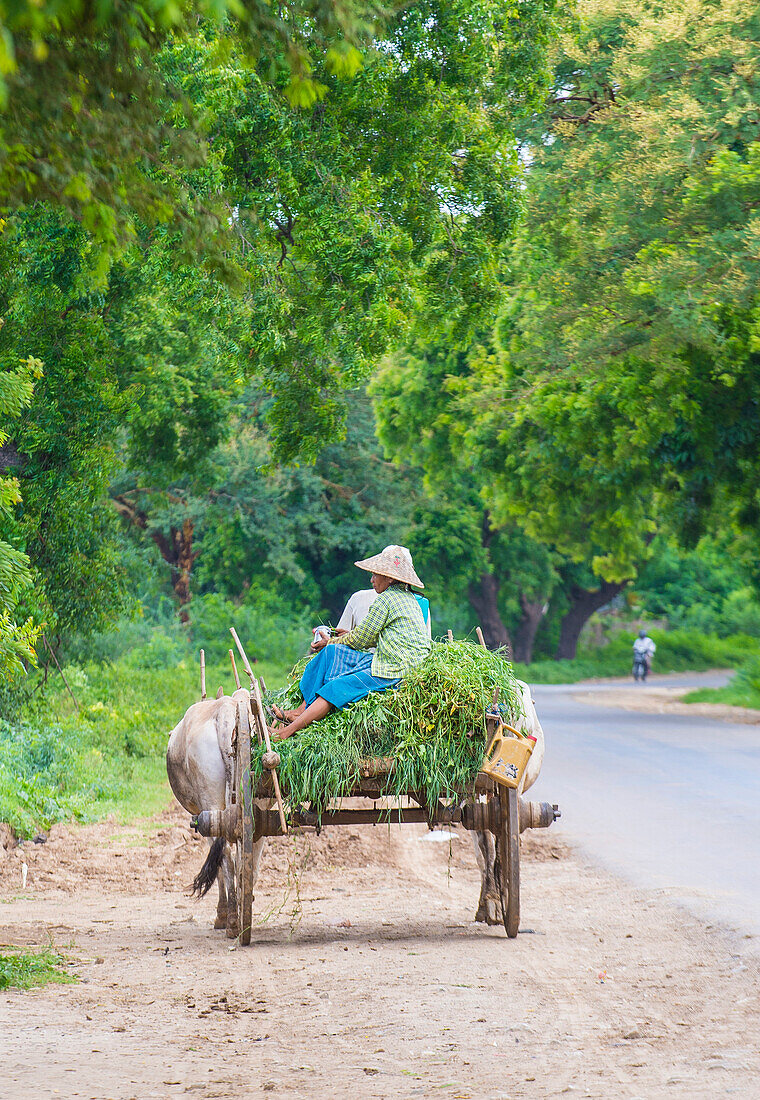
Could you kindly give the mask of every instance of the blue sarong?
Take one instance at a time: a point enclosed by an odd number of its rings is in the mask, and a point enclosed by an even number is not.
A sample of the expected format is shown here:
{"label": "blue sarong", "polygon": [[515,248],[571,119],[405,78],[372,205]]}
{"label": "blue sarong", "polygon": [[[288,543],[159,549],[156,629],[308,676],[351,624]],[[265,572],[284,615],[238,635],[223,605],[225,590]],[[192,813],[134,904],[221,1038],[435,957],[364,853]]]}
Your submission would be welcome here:
{"label": "blue sarong", "polygon": [[400,683],[400,679],[377,678],[371,674],[372,653],[359,652],[341,644],[332,644],[324,647],[308,662],[300,681],[300,689],[307,706],[314,702],[318,695],[338,709],[342,709],[350,703],[359,700],[374,691],[383,691]]}

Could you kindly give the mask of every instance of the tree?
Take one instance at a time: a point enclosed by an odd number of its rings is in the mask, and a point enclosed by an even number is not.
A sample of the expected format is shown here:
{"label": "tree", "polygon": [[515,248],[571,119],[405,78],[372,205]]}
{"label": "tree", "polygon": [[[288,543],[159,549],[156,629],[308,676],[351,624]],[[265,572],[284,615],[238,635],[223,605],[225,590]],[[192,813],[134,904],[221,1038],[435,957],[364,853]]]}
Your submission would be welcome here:
{"label": "tree", "polygon": [[195,502],[197,559],[194,578],[194,593],[218,592],[235,600],[246,598],[250,592],[276,590],[284,607],[326,609],[335,619],[343,609],[347,595],[363,582],[353,562],[402,537],[416,496],[401,470],[384,461],[374,436],[370,402],[360,390],[352,398],[346,440],[326,446],[314,466],[273,467],[261,393],[252,388],[240,402],[228,441],[217,450],[214,480]]}
{"label": "tree", "polygon": [[[272,397],[265,407],[271,430],[266,441],[275,461],[316,458],[326,441],[339,438],[343,430],[343,391],[363,380],[389,342],[398,338],[413,308],[445,307],[449,329],[464,333],[495,292],[494,272],[503,235],[510,233],[514,215],[515,166],[508,149],[510,132],[499,128],[533,97],[541,72],[530,67],[540,61],[551,26],[551,4],[538,2],[518,20],[498,17],[476,4],[466,9],[497,49],[483,52],[481,40],[460,41],[451,10],[435,3],[397,17],[355,76],[338,81],[324,72],[331,93],[311,111],[294,111],[274,86],[246,63],[233,44],[220,62],[216,38],[204,30],[166,48],[160,61],[205,119],[211,152],[207,165],[192,174],[192,185],[202,201],[221,190],[228,205],[240,269],[245,275],[235,342],[245,376],[255,372]],[[128,462],[140,478],[127,491],[141,496],[139,508],[118,491],[119,509],[159,540],[174,560],[175,578],[187,600],[188,537],[196,530],[188,486],[173,479],[172,501],[158,498],[149,454]],[[509,99],[507,106],[495,102],[498,93]],[[169,386],[166,413],[174,399]],[[515,64],[504,67],[511,50]]]}
{"label": "tree", "polygon": [[[553,0],[537,0],[497,11],[482,0],[451,6],[427,1],[389,17],[377,31],[360,6],[290,9],[287,27],[263,11],[218,23],[203,19],[204,7],[102,8],[20,7],[7,19],[16,46],[2,119],[5,157],[0,175],[0,204],[8,213],[4,256],[8,312],[16,325],[2,352],[15,353],[23,322],[47,368],[34,408],[19,424],[16,442],[27,456],[25,513],[18,522],[57,622],[97,625],[122,607],[128,591],[111,513],[102,508],[105,484],[122,464],[115,497],[120,513],[152,537],[173,570],[176,595],[186,602],[195,547],[197,485],[211,475],[216,448],[230,428],[234,394],[253,376],[268,388],[273,459],[312,459],[343,432],[344,392],[356,386],[415,311],[432,319],[445,308],[450,332],[464,336],[495,293],[501,246],[513,227],[517,184],[510,125],[536,96],[553,27]],[[9,273],[19,257],[21,278],[13,285]],[[350,44],[364,45],[363,65]]]}
{"label": "tree", "polygon": [[340,394],[363,383],[382,353],[400,341],[413,315],[465,342],[495,302],[502,245],[512,232],[517,208],[518,176],[513,137],[515,119],[534,101],[544,73],[542,60],[553,25],[553,1],[541,0],[500,11],[479,0],[456,5],[426,0],[390,18],[354,75],[337,80],[315,62],[314,71],[330,91],[312,110],[294,111],[280,92],[233,48],[220,63],[215,39],[201,33],[166,52],[162,64],[182,76],[184,92],[207,121],[211,161],[193,180],[201,200],[222,189],[239,249],[239,263],[247,274],[246,299],[251,312],[251,363],[273,397],[269,410],[276,456],[287,463],[302,457],[313,460],[326,440],[340,434],[345,407]]}
{"label": "tree", "polygon": [[[388,453],[417,469],[430,500],[427,519],[422,515],[421,531],[415,531],[415,540],[420,547],[421,561],[441,586],[464,591],[475,612],[489,647],[510,646],[517,660],[530,661],[535,637],[557,578],[552,552],[546,544],[527,537],[514,523],[496,524],[485,500],[487,489],[482,465],[463,449],[468,426],[458,413],[459,396],[469,387],[471,351],[451,351],[445,346],[420,339],[406,351],[390,358],[374,376],[370,389],[375,398],[379,436]],[[510,632],[505,617],[514,627]]]}
{"label": "tree", "polygon": [[491,475],[490,505],[498,521],[514,516],[528,533],[550,538],[562,552],[580,561],[590,542],[599,548],[590,563],[602,583],[619,583],[635,573],[657,528],[664,522],[683,539],[696,540],[717,509],[739,525],[756,531],[759,505],[756,430],[760,400],[760,374],[753,338],[758,315],[757,204],[760,199],[760,158],[755,138],[758,95],[753,75],[758,59],[759,12],[734,0],[718,6],[705,0],[680,0],[666,12],[637,1],[582,3],[582,22],[560,45],[553,90],[544,109],[523,136],[526,161],[526,215],[511,253],[511,274],[497,328],[498,352],[474,365],[476,378],[461,413],[471,416],[470,446]]}
{"label": "tree", "polygon": [[38,623],[46,622],[48,631],[100,629],[123,605],[127,583],[116,545],[116,520],[103,502],[115,459],[114,440],[124,408],[109,358],[109,345],[97,299],[82,294],[78,278],[86,264],[87,239],[83,231],[58,214],[42,209],[24,216],[0,238],[0,311],[5,321],[0,334],[0,366],[9,372],[22,358],[38,364],[38,380],[14,420],[12,441],[20,497],[13,512],[6,512],[3,525],[6,539],[27,554],[36,584],[25,600]]}
{"label": "tree", "polygon": [[197,34],[199,25],[208,27],[220,59],[234,39],[248,66],[255,66],[296,105],[313,106],[327,90],[313,72],[316,59],[327,72],[344,75],[355,72],[376,27],[382,26],[383,5],[352,0],[322,4],[292,3],[286,8],[205,0],[178,5],[166,0],[154,0],[147,5],[128,0],[93,5],[53,0],[23,0],[0,7],[0,106],[2,110],[0,205],[12,210],[44,200],[63,206],[91,233],[99,248],[91,257],[94,274],[103,279],[113,259],[133,241],[137,223],[174,224],[191,254],[206,253],[208,262],[232,274],[223,252],[225,209],[219,201],[202,204],[186,185],[185,164],[202,165],[208,156],[202,115],[190,113],[180,84],[157,61],[163,47]]}

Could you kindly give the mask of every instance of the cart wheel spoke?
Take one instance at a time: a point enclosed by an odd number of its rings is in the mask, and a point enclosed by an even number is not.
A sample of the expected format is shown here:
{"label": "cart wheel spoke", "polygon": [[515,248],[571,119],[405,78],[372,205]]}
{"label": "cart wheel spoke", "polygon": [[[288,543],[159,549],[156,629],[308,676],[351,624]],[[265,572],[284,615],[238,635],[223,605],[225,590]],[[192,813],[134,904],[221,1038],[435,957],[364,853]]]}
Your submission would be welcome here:
{"label": "cart wheel spoke", "polygon": [[251,782],[251,733],[248,708],[238,704],[237,727],[237,798],[242,829],[240,837],[236,844],[236,864],[237,894],[240,944],[246,945],[250,944],[253,894],[253,852],[254,834],[253,801]]}
{"label": "cart wheel spoke", "polygon": [[499,879],[504,926],[508,937],[515,938],[518,932],[520,915],[520,897],[518,793],[516,789],[499,786],[499,793],[501,821],[497,835],[497,855],[499,867]]}

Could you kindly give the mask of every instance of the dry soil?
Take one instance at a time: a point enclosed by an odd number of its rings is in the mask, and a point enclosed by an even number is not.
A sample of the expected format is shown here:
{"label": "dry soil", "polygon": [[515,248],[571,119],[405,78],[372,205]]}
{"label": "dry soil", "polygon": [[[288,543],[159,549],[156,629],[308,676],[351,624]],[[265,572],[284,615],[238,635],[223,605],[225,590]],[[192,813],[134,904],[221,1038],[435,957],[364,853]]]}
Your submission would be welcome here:
{"label": "dry soil", "polygon": [[[45,842],[0,852],[0,941],[4,944],[53,944],[69,958],[76,984],[0,994],[1,1091],[4,1100],[59,1098],[287,1097],[672,1098],[760,1097],[759,972],[753,945],[687,916],[654,894],[636,890],[580,861],[550,831],[523,838],[522,933],[509,942],[502,929],[473,924],[479,881],[468,834],[456,834],[450,843],[430,839],[424,827],[351,827],[269,844],[255,903],[259,918],[252,947],[242,949],[211,928],[216,900],[191,901],[184,891],[205,855],[205,843],[188,831],[187,816],[175,804],[160,818],[127,828],[110,823],[80,828],[56,826]],[[22,861],[28,866],[26,889],[22,891]]]}

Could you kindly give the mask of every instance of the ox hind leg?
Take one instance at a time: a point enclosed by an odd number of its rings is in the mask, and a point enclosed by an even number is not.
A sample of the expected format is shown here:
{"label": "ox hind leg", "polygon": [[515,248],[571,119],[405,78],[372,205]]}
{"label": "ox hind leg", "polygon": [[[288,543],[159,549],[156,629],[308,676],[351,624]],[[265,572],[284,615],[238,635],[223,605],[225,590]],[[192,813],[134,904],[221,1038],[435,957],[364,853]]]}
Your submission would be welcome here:
{"label": "ox hind leg", "polygon": [[225,923],[217,926],[226,928],[226,936],[232,939],[237,938],[240,932],[239,921],[236,876],[236,869],[234,851],[229,844],[225,844],[225,852],[220,871],[220,880],[219,884],[220,900],[223,889],[226,895]]}
{"label": "ox hind leg", "polygon": [[490,831],[481,832],[477,831],[472,834],[476,857],[481,874],[481,892],[475,921],[495,925],[501,923],[501,903],[495,868],[496,856],[495,839]]}
{"label": "ox hind leg", "polygon": [[[226,934],[228,938],[237,938],[241,932],[237,892],[237,853],[228,845],[220,873],[222,875],[227,898],[226,921]],[[251,856],[252,887],[254,887],[258,878],[260,860],[266,843],[265,838],[261,838],[253,844]],[[222,887],[222,882],[220,878],[220,894]]]}
{"label": "ox hind leg", "polygon": [[234,885],[234,874],[230,877],[225,866],[232,863],[229,857],[229,846],[223,838],[217,837],[210,841],[209,851],[203,865],[193,881],[192,895],[200,898],[204,897],[216,881],[219,893],[216,918],[214,924],[216,929],[228,926],[231,902],[237,920],[236,907],[234,903],[235,894]]}
{"label": "ox hind leg", "polygon": [[218,899],[216,916],[214,923],[214,930],[227,929],[229,900],[224,871],[224,863],[222,863],[217,874]]}

